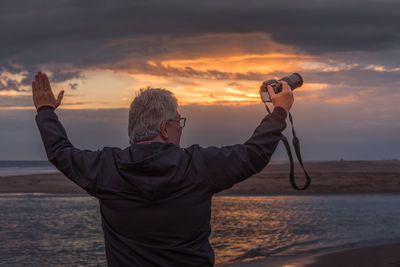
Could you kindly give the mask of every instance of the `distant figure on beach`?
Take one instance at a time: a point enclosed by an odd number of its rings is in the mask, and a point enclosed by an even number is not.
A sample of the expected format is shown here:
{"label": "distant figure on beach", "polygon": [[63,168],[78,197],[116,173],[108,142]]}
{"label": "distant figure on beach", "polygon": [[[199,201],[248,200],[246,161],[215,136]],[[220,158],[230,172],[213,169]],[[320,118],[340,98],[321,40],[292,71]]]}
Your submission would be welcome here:
{"label": "distant figure on beach", "polygon": [[264,117],[251,136],[245,143],[228,146],[203,148],[196,144],[186,148],[180,148],[180,139],[186,120],[178,111],[178,103],[172,92],[164,89],[149,88],[141,91],[132,102],[130,107],[128,132],[130,144],[128,148],[106,147],[98,151],[80,150],[72,145],[63,126],[54,111],[61,103],[64,92],[60,92],[56,100],[54,96],[47,75],[39,72],[32,83],[33,101],[37,110],[36,120],[45,148],[48,160],[69,179],[99,200],[107,261],[109,266],[214,266],[214,253],[208,239],[211,232],[210,220],[212,196],[216,193],[229,188],[263,169],[267,165],[281,138],[281,133],[286,127],[285,120],[294,100],[293,94],[286,82],[281,82],[284,90],[276,95],[272,88],[268,88],[274,107],[273,113]]}

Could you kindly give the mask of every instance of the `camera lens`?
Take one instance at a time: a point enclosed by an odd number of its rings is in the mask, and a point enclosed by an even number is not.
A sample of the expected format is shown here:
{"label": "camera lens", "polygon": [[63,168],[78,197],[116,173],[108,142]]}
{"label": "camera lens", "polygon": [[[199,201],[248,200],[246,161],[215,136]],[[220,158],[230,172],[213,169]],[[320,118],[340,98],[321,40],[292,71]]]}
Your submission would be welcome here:
{"label": "camera lens", "polygon": [[286,81],[291,88],[291,90],[293,90],[297,88],[302,86],[303,82],[303,80],[300,74],[296,73],[293,73],[292,75],[282,78],[281,81]]}

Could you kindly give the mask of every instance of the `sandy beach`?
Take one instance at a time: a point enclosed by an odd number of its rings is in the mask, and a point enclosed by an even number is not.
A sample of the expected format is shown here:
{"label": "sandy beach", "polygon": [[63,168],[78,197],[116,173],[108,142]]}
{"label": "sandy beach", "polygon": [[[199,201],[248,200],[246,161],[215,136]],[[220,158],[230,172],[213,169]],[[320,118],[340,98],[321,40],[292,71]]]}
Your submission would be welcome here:
{"label": "sandy beach", "polygon": [[[400,161],[396,160],[389,160],[385,161],[342,161],[320,162],[305,163],[306,168],[312,179],[311,186],[305,191],[299,192],[293,189],[289,182],[289,164],[275,164],[267,165],[265,169],[259,173],[227,190],[223,193],[236,194],[277,194],[316,193],[320,194],[329,193],[351,193],[400,192]],[[295,169],[295,175],[297,184],[302,185],[305,179],[300,166],[296,164]]]}
{"label": "sandy beach", "polygon": [[336,252],[318,256],[313,259],[315,262],[308,264],[304,265],[304,267],[337,267],[335,266],[348,267],[360,266],[367,267],[400,267],[400,243],[390,244],[380,245],[354,249],[338,252]]}
{"label": "sandy beach", "polygon": [[[400,192],[400,161],[396,160],[389,160],[385,161],[343,161],[321,162],[306,163],[306,167],[312,179],[312,184],[306,191],[298,192],[291,188],[288,177],[289,171],[289,164],[270,164],[261,172],[234,186],[230,189],[223,192],[220,194],[293,194],[316,193],[324,194],[327,193],[362,193],[385,192]],[[57,174],[48,174],[4,177],[0,177],[0,193],[83,193],[85,192],[60,173]],[[304,175],[298,165],[296,165],[296,180],[300,186],[304,180]]]}
{"label": "sandy beach", "polygon": [[80,193],[86,193],[85,191],[76,185],[67,178],[61,173],[57,173],[53,174],[46,174],[32,175],[16,176],[0,177],[0,193],[64,193],[64,194],[68,193],[73,194]]}
{"label": "sandy beach", "polygon": [[390,244],[377,245],[358,248],[348,249],[312,255],[295,257],[290,259],[272,259],[230,264],[231,265],[222,265],[225,267],[339,267],[400,267],[400,243],[388,243]]}
{"label": "sandy beach", "polygon": [[[289,164],[270,164],[263,171],[225,191],[220,194],[248,194],[252,195],[265,194],[323,194],[358,193],[389,193],[400,192],[400,160],[388,160],[386,161],[351,161],[319,162],[307,163],[306,166],[312,178],[312,183],[309,189],[303,192],[298,192],[291,188],[288,178]],[[400,243],[395,243],[361,248],[349,249],[342,251],[331,250],[324,254],[311,255],[283,260],[271,259],[242,263],[237,263],[225,266],[244,266],[255,267],[260,266],[313,267],[347,266],[380,267],[400,267]],[[47,193],[80,194],[85,192],[60,173],[52,174],[0,177],[0,193]],[[296,175],[299,185],[304,180],[300,168],[296,165]]]}

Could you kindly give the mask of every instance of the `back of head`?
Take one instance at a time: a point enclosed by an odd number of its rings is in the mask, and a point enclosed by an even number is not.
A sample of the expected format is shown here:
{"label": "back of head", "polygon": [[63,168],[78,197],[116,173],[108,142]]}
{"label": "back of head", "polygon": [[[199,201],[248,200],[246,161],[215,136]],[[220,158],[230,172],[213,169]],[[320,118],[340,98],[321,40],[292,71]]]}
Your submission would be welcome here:
{"label": "back of head", "polygon": [[160,130],[160,125],[162,121],[172,119],[176,116],[177,110],[177,100],[173,94],[173,93],[167,90],[158,88],[149,88],[145,89],[141,89],[139,93],[132,102],[130,107],[128,132],[130,145],[142,141],[150,140],[156,137]]}

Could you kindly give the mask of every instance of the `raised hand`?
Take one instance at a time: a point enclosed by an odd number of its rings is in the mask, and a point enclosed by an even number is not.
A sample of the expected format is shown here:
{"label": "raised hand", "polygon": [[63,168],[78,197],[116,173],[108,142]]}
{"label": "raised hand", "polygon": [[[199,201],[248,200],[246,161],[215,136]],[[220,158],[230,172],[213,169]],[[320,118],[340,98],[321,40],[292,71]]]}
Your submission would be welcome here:
{"label": "raised hand", "polygon": [[282,87],[282,91],[280,93],[276,94],[271,86],[269,84],[267,87],[269,93],[271,98],[272,104],[276,107],[278,106],[284,108],[288,113],[294,102],[294,97],[291,89],[287,82],[283,81],[279,81]]}
{"label": "raised hand", "polygon": [[61,91],[58,95],[57,99],[55,99],[54,95],[51,88],[48,78],[45,73],[38,72],[35,76],[35,81],[32,82],[32,89],[33,101],[36,108],[37,109],[38,109],[42,106],[51,106],[55,108],[57,108],[61,103],[64,94],[64,90]]}

